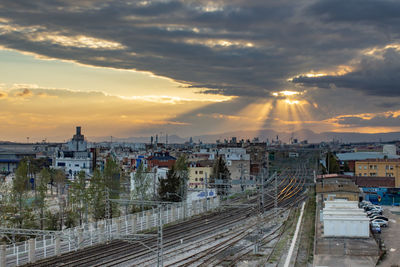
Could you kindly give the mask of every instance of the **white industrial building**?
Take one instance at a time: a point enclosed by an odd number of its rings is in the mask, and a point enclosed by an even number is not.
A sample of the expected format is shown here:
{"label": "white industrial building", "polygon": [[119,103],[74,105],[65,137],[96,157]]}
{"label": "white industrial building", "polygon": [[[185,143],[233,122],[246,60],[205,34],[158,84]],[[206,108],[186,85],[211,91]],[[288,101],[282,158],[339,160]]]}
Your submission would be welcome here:
{"label": "white industrial building", "polygon": [[358,208],[358,204],[356,201],[335,200],[331,201],[324,201],[325,207],[323,210],[324,237],[349,237],[368,238],[370,232],[369,223],[369,219],[366,215],[363,209]]}
{"label": "white industrial building", "polygon": [[93,164],[93,158],[92,153],[88,152],[87,147],[87,143],[84,137],[81,133],[81,127],[76,127],[76,133],[70,141],[66,144],[66,148],[56,152],[54,163],[55,168],[63,169],[68,177],[74,179],[77,174],[81,171],[83,171],[88,175],[92,174]]}

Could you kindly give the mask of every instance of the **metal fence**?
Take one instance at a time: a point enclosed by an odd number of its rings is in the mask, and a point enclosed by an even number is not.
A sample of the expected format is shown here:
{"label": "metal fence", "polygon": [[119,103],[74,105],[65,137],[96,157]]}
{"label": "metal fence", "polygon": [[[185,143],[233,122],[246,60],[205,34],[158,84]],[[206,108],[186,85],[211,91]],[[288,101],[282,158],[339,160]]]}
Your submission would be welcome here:
{"label": "metal fence", "polygon": [[[63,230],[58,236],[42,236],[22,242],[6,246],[4,245],[0,246],[0,267],[22,265],[27,263],[73,251],[94,245],[121,238],[123,236],[132,235],[142,231],[149,230],[158,225],[158,209],[154,209],[105,220],[94,222],[77,227]],[[168,205],[163,208],[163,223],[166,224],[180,220],[217,208],[219,205],[219,198],[210,198],[206,201],[206,199],[194,201],[189,204],[180,202],[175,204]]]}

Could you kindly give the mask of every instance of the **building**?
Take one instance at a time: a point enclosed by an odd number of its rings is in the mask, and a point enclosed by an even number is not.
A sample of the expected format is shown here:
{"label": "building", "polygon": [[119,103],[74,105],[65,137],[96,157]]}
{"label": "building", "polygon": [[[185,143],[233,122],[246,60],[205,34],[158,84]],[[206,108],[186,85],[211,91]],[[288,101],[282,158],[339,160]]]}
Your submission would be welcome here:
{"label": "building", "polygon": [[317,198],[323,201],[329,201],[337,199],[352,201],[359,201],[360,191],[357,185],[353,182],[351,178],[338,176],[337,174],[333,174],[329,175],[324,175],[317,178],[316,188]]}
{"label": "building", "polygon": [[20,161],[25,158],[37,158],[37,154],[39,154],[34,151],[29,149],[29,148],[24,150],[22,149],[6,149],[0,148],[0,173],[6,174],[9,173],[14,173],[17,168]]}
{"label": "building", "polygon": [[254,177],[250,175],[250,160],[227,160],[226,163],[228,169],[230,173],[230,175],[232,182],[232,189],[236,191],[242,191],[246,189],[247,188],[254,186],[255,181]]}
{"label": "building", "polygon": [[333,201],[324,201],[325,207],[323,210],[324,237],[348,237],[369,238],[369,220],[363,210],[363,209],[358,208],[358,201],[350,201],[337,200]]}
{"label": "building", "polygon": [[359,175],[355,167],[355,162],[357,161],[361,161],[371,159],[396,159],[400,158],[400,156],[393,154],[393,147],[389,146],[384,146],[383,151],[381,152],[361,152],[341,153],[337,153],[336,156],[337,157],[342,170],[345,172],[351,172],[355,174],[355,175]]}
{"label": "building", "polygon": [[399,206],[400,204],[400,188],[387,188],[367,187],[363,187],[362,190],[363,199],[367,200],[373,203],[373,204],[382,205],[388,205]]}
{"label": "building", "polygon": [[355,164],[355,171],[356,175],[361,176],[371,176],[376,177],[374,176],[387,177],[395,177],[395,187],[400,187],[400,159],[366,159],[368,160],[356,161]]}
{"label": "building", "polygon": [[155,152],[154,155],[148,157],[145,161],[146,167],[151,169],[154,167],[162,167],[166,168],[171,169],[174,164],[175,164],[176,160],[176,158],[169,155],[169,152],[165,151],[163,152]]}
{"label": "building", "polygon": [[209,178],[212,173],[212,167],[210,166],[202,166],[198,164],[195,164],[189,167],[189,188],[194,189],[203,189],[205,184],[205,177]]}
{"label": "building", "polygon": [[68,177],[74,179],[79,172],[84,171],[88,175],[92,174],[93,168],[93,153],[89,152],[87,147],[87,143],[84,137],[81,133],[81,128],[79,125],[76,129],[76,133],[71,140],[67,143],[63,149],[56,152],[54,163],[55,168],[63,169]]}

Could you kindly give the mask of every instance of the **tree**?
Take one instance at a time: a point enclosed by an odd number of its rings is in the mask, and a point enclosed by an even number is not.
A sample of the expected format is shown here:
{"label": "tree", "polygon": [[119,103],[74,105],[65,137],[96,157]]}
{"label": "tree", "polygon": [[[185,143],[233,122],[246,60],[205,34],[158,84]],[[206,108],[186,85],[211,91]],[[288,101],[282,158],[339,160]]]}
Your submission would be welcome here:
{"label": "tree", "polygon": [[[109,195],[110,200],[111,199],[119,199],[120,191],[120,169],[117,163],[113,158],[109,156],[106,161],[106,162],[103,174],[105,185]],[[118,216],[118,211],[117,204],[115,203],[111,203],[110,206],[110,217],[113,217]]]}
{"label": "tree", "polygon": [[79,221],[80,225],[82,225],[83,219],[83,212],[85,212],[85,221],[87,222],[88,220],[87,215],[88,193],[86,190],[86,175],[84,171],[80,171],[76,179],[71,183],[69,191],[71,207],[73,212],[74,211],[79,214]]}
{"label": "tree", "polygon": [[183,199],[186,199],[187,189],[187,185],[189,178],[189,174],[188,163],[187,159],[185,155],[181,155],[177,160],[175,163],[175,169],[179,178],[179,187],[178,192],[179,196]]}
{"label": "tree", "polygon": [[57,192],[58,196],[61,194],[64,188],[66,180],[66,177],[63,171],[59,169],[56,169],[53,175],[53,181],[56,185]]}
{"label": "tree", "polygon": [[[212,172],[212,174],[209,180],[211,184],[211,187],[215,187],[217,190],[217,194],[227,195],[229,193],[229,189],[230,173],[226,165],[225,160],[221,157],[223,156],[219,156],[214,162]],[[216,179],[222,180],[223,185],[216,185]]]}
{"label": "tree", "polygon": [[99,170],[95,169],[88,188],[89,196],[89,209],[95,221],[105,218],[105,185],[104,180]]}
{"label": "tree", "polygon": [[58,224],[59,214],[57,213],[53,213],[50,211],[46,211],[45,214],[45,221],[46,229],[49,230],[57,230],[58,228]]}
{"label": "tree", "polygon": [[20,227],[22,227],[23,217],[22,213],[26,199],[25,200],[25,195],[29,188],[28,170],[28,166],[26,160],[22,160],[19,164],[19,165],[16,171],[14,180],[13,181],[13,185],[12,192],[14,200],[17,202],[18,206],[18,213],[17,220]]}
{"label": "tree", "polygon": [[[149,193],[149,189],[151,184],[151,181],[144,169],[144,166],[142,162],[141,162],[137,169],[135,174],[134,177],[134,186],[132,194],[132,198],[141,200],[141,201],[150,199]],[[143,211],[143,204],[141,204],[141,208]]]}
{"label": "tree", "polygon": [[0,193],[1,197],[0,202],[0,226],[2,227],[6,227],[11,228],[15,227],[12,222],[12,216],[14,216],[17,212],[17,208],[15,204],[15,200],[13,195],[9,193],[13,191],[13,185],[9,183],[4,182],[0,182]]}
{"label": "tree", "polygon": [[44,221],[44,210],[46,205],[45,200],[45,199],[47,195],[47,186],[50,181],[50,173],[47,168],[43,168],[40,173],[38,180],[36,183],[36,189],[37,193],[35,196],[35,203],[40,212],[40,229],[44,230],[43,229],[44,225],[43,219]]}
{"label": "tree", "polygon": [[179,195],[180,183],[180,179],[177,173],[175,168],[176,168],[174,164],[171,169],[167,172],[167,178],[165,179],[161,179],[160,182],[158,190],[159,197],[161,200],[168,201],[178,202],[181,200],[178,195]]}
{"label": "tree", "polygon": [[328,174],[335,173],[339,173],[340,171],[340,167],[336,158],[334,154],[329,151],[328,152],[326,158],[326,163]]}
{"label": "tree", "polygon": [[62,230],[63,223],[63,219],[64,215],[63,213],[65,204],[65,200],[61,196],[65,186],[66,181],[66,177],[63,171],[59,169],[56,169],[55,171],[50,174],[52,174],[53,182],[56,184],[57,192],[59,207],[59,216],[60,230]]}

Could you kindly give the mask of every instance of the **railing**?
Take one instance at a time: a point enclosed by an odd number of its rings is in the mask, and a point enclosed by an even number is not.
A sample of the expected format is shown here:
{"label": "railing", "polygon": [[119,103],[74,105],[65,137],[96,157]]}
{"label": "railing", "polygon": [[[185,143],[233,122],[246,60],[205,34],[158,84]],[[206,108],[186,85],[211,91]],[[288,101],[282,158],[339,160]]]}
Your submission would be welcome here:
{"label": "railing", "polygon": [[[63,230],[61,234],[48,236],[44,235],[27,241],[13,244],[8,246],[0,245],[0,267],[16,266],[34,262],[41,259],[58,255],[108,241],[121,238],[123,236],[135,234],[152,228],[157,226],[158,216],[158,209],[153,209],[133,214],[130,214],[115,218],[94,222],[77,227]],[[163,223],[165,224],[178,221],[219,207],[219,198],[211,198],[206,201],[205,200],[194,201],[190,204],[180,202],[178,203],[165,206],[163,210]]]}

